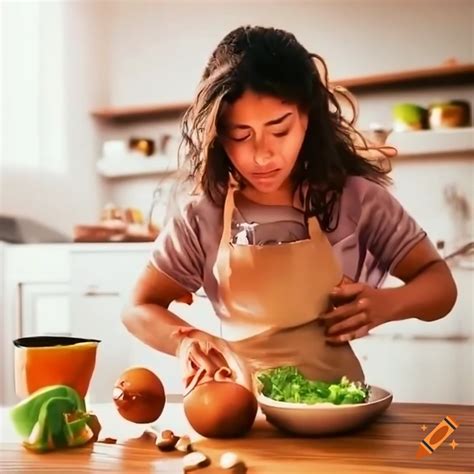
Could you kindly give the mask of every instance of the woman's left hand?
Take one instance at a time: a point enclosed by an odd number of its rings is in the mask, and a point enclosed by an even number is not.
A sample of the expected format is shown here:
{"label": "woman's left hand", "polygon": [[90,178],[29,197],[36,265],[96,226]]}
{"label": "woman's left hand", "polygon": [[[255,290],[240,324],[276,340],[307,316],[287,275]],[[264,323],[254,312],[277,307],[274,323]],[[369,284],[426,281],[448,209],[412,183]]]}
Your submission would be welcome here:
{"label": "woman's left hand", "polygon": [[331,343],[340,344],[358,338],[365,336],[375,327],[391,320],[389,297],[386,290],[382,289],[377,289],[361,283],[347,283],[343,282],[341,286],[335,287],[331,293],[331,300],[333,305],[333,309],[319,317],[326,327],[326,340]]}

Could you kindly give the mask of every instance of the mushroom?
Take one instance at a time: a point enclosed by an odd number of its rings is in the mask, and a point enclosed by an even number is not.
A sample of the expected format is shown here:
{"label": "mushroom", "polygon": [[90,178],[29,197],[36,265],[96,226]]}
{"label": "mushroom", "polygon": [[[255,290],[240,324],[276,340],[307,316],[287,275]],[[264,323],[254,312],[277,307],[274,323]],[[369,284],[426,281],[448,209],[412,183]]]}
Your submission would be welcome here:
{"label": "mushroom", "polygon": [[174,433],[170,430],[166,430],[161,432],[159,436],[156,439],[155,443],[158,448],[162,451],[170,451],[174,449],[180,437],[174,435]]}

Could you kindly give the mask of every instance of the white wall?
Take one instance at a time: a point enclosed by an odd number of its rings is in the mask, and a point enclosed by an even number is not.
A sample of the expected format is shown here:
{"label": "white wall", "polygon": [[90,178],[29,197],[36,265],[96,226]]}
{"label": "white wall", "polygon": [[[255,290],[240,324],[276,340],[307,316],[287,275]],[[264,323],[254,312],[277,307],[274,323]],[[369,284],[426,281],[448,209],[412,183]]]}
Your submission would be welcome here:
{"label": "white wall", "polygon": [[88,112],[97,104],[106,101],[107,80],[104,56],[102,5],[91,2],[2,2],[2,159],[0,167],[0,213],[32,217],[71,236],[74,223],[95,222],[102,202],[103,186],[94,172],[98,139],[95,126]]}
{"label": "white wall", "polygon": [[115,2],[109,11],[110,40],[113,47],[110,51],[110,101],[114,104],[142,103],[181,100],[190,98],[209,55],[226,33],[237,26],[248,24],[279,27],[293,32],[308,50],[322,55],[327,61],[332,78],[365,75],[437,65],[454,56],[461,62],[472,61],[472,2],[464,0],[443,1],[367,0],[305,1],[298,1],[172,2]]}
{"label": "white wall", "polygon": [[[409,213],[413,215],[419,223],[428,233],[433,242],[444,240],[448,247],[459,246],[467,240],[474,240],[473,214],[474,196],[474,151],[469,155],[442,155],[438,158],[432,158],[424,156],[407,160],[394,160],[392,174],[394,185],[392,189],[394,194],[403,204]],[[451,187],[470,204],[470,219],[463,218],[459,213],[455,203],[447,197]]]}

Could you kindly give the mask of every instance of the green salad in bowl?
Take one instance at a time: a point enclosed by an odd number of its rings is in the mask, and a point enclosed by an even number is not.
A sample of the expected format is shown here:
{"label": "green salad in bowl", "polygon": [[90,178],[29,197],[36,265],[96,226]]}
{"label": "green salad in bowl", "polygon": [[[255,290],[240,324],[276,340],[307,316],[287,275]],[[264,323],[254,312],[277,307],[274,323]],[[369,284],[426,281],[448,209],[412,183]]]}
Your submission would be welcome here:
{"label": "green salad in bowl", "polygon": [[321,403],[331,403],[337,405],[366,403],[369,397],[370,388],[366,385],[360,382],[350,381],[346,376],[342,377],[339,383],[330,383],[326,382],[309,380],[295,367],[288,366],[270,369],[257,373],[256,378],[260,385],[260,393],[273,400],[284,402],[308,404],[311,405]]}
{"label": "green salad in bowl", "polygon": [[320,435],[346,432],[361,426],[373,420],[389,407],[393,398],[391,392],[379,387],[365,384],[360,381],[351,381],[346,377],[342,377],[339,382],[328,382],[309,380],[296,367],[286,366],[259,371],[255,374],[258,403],[268,422],[282,430],[300,435]]}

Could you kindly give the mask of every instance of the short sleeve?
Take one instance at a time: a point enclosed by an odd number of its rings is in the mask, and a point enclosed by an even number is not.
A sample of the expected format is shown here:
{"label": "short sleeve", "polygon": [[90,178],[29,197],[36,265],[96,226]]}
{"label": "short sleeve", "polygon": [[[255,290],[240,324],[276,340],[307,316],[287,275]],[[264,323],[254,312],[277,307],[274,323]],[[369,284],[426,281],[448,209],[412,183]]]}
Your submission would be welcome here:
{"label": "short sleeve", "polygon": [[193,292],[197,291],[202,285],[203,273],[204,254],[200,240],[199,224],[199,220],[194,211],[192,203],[188,203],[179,213],[169,219],[154,243],[151,258],[151,263],[162,272],[164,273],[188,291]]}
{"label": "short sleeve", "polygon": [[370,182],[364,195],[362,203],[362,236],[366,243],[366,248],[373,258],[373,262],[382,274],[391,273],[396,266],[409,252],[412,248],[427,235],[424,231],[389,191],[380,185]]}

